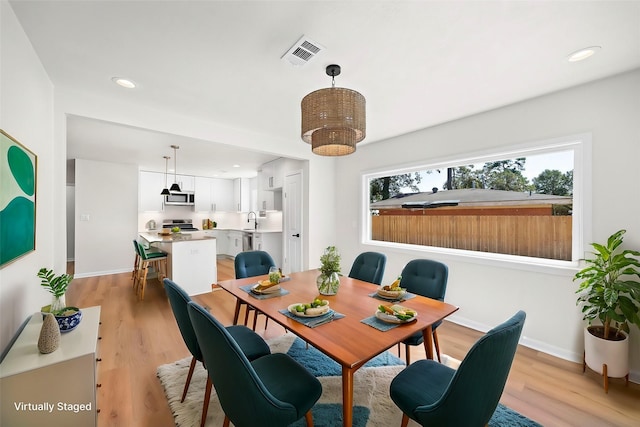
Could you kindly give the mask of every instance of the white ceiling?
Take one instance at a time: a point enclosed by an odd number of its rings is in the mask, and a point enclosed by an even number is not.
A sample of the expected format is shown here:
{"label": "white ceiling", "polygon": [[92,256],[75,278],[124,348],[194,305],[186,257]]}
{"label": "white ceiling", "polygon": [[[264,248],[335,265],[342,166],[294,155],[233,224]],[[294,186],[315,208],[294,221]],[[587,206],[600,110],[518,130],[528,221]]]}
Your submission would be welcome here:
{"label": "white ceiling", "polygon": [[[323,69],[332,62],[343,66],[335,84],[360,91],[367,98],[367,136],[363,145],[640,67],[640,1],[147,1],[10,1],[11,5],[57,89],[68,88],[107,97],[117,96],[127,90],[113,84],[110,77],[121,76],[134,80],[139,86],[125,95],[134,103],[284,139],[300,141],[300,100],[311,91],[331,85]],[[169,144],[179,144],[178,172],[210,175],[226,169],[232,177],[231,164],[247,159],[256,165],[275,156],[233,151],[233,147],[219,145],[225,141],[197,141],[80,117],[69,118],[68,156],[111,161],[134,159],[145,169],[165,170],[162,155],[172,155]],[[281,60],[281,56],[304,34],[326,48],[309,63],[297,68]],[[595,56],[582,62],[568,63],[567,54],[591,45],[603,46]]]}

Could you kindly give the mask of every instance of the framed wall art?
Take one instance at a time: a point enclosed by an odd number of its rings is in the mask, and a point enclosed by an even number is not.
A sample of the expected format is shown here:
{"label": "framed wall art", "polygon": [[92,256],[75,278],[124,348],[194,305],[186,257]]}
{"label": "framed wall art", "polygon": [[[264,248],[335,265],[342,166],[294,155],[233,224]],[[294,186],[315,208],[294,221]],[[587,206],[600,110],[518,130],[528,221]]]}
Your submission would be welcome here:
{"label": "framed wall art", "polygon": [[0,128],[0,268],[17,259],[35,250],[37,156]]}

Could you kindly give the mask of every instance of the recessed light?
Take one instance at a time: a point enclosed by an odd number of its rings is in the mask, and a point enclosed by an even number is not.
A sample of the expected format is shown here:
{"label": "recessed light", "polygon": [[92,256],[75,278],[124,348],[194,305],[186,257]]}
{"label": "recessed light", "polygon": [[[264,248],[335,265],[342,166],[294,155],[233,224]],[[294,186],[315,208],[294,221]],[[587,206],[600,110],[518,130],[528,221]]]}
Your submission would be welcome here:
{"label": "recessed light", "polygon": [[588,58],[595,54],[602,47],[598,46],[592,46],[585,48],[581,49],[570,54],[567,58],[569,62],[577,62]]}
{"label": "recessed light", "polygon": [[234,164],[233,166],[234,168],[238,168],[241,166],[238,164]]}
{"label": "recessed light", "polygon": [[117,84],[125,88],[132,89],[136,87],[136,85],[133,81],[120,77],[112,77],[112,81]]}

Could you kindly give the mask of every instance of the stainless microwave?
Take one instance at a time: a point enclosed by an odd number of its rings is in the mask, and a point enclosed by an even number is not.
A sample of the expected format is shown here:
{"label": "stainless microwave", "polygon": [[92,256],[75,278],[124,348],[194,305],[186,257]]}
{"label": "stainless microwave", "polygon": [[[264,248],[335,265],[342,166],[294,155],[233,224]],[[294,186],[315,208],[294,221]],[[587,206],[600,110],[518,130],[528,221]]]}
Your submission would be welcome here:
{"label": "stainless microwave", "polygon": [[187,206],[195,204],[194,192],[182,191],[184,192],[172,192],[168,195],[163,196],[165,197],[164,203],[167,205],[185,205]]}

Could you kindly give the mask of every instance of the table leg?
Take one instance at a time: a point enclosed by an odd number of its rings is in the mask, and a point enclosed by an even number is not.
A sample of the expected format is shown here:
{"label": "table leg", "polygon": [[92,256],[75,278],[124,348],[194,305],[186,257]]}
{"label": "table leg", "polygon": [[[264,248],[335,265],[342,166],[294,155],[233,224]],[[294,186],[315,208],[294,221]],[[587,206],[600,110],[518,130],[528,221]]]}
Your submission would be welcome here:
{"label": "table leg", "polygon": [[353,381],[354,369],[344,366],[342,368],[342,378],[343,400],[343,426],[348,427],[352,427],[353,409]]}
{"label": "table leg", "polygon": [[423,330],[423,343],[425,348],[426,354],[427,359],[429,359],[433,360],[432,336],[433,330],[431,324],[428,327]]}

